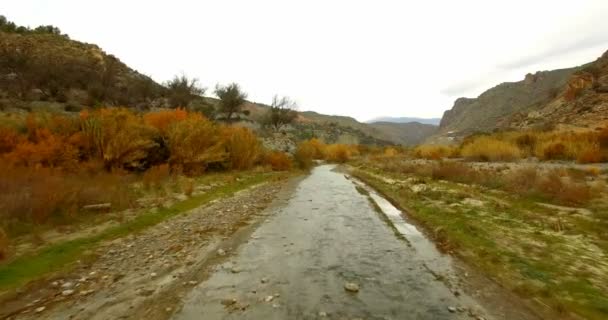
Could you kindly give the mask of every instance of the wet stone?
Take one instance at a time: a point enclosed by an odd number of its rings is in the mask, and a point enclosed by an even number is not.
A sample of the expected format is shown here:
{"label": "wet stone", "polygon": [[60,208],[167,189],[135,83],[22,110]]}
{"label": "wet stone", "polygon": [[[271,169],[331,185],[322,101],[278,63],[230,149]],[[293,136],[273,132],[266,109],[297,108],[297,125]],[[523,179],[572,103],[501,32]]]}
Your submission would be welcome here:
{"label": "wet stone", "polygon": [[359,291],[360,289],[359,285],[355,283],[351,282],[348,282],[344,284],[344,289],[349,292],[353,292],[355,293]]}

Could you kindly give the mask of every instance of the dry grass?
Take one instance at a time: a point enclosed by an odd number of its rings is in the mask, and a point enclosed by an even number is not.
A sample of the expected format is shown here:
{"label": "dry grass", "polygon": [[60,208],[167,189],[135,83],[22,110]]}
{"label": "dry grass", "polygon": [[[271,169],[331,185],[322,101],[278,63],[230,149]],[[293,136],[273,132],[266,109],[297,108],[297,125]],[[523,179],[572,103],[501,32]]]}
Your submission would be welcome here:
{"label": "dry grass", "polygon": [[168,164],[163,164],[154,166],[145,172],[142,177],[142,181],[144,188],[149,189],[158,188],[165,184],[165,182],[169,180],[170,176],[170,170]]}
{"label": "dry grass", "polygon": [[332,162],[343,163],[347,162],[354,154],[357,150],[349,146],[341,144],[333,144],[327,146],[325,150],[325,160]]}
{"label": "dry grass", "polygon": [[0,228],[0,261],[1,261],[8,258],[9,254],[9,241],[8,236],[1,226]]}
{"label": "dry grass", "polygon": [[470,160],[487,161],[512,161],[521,158],[522,154],[519,148],[515,144],[489,137],[482,136],[469,143],[463,145],[461,152],[462,156]]}
{"label": "dry grass", "polygon": [[438,160],[443,158],[447,158],[455,156],[457,154],[457,150],[454,146],[438,145],[421,145],[416,147],[413,151],[414,157],[419,158],[433,160]]}
{"label": "dry grass", "polygon": [[264,158],[265,163],[271,166],[272,170],[277,171],[286,171],[292,169],[292,159],[286,153],[274,151],[266,154]]}
{"label": "dry grass", "polygon": [[3,178],[0,182],[0,214],[2,225],[7,231],[20,233],[20,224],[66,224],[78,218],[81,213],[80,209],[86,205],[101,203],[111,203],[113,209],[117,210],[132,207],[135,196],[128,186],[134,177],[101,172],[96,174],[80,173],[66,173],[58,169],[42,168],[15,167],[3,164],[0,168],[0,174]]}

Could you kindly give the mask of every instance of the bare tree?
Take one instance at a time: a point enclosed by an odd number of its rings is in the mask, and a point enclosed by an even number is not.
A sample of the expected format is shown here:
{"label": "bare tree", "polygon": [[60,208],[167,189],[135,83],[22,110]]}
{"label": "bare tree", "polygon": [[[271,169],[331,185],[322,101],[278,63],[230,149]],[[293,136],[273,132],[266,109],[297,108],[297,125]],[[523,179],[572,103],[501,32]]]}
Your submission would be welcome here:
{"label": "bare tree", "polygon": [[279,131],[282,127],[291,123],[296,119],[297,115],[297,104],[288,97],[280,97],[275,94],[271,105],[263,120],[263,125],[272,128],[275,132]]}
{"label": "bare tree", "polygon": [[198,79],[194,78],[190,79],[185,74],[180,76],[176,76],[171,80],[167,82],[165,86],[167,87],[168,91],[169,102],[172,108],[181,107],[187,107],[190,102],[198,96],[203,95],[206,90],[198,85]]}

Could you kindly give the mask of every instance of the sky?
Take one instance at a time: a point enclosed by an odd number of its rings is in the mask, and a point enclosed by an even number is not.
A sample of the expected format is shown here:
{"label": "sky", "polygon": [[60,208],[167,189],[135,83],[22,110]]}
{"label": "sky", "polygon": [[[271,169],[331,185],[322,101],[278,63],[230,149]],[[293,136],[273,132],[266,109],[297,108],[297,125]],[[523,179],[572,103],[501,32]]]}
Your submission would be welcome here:
{"label": "sky", "polygon": [[315,0],[299,1],[282,0],[160,1],[115,0],[93,1],[71,0],[2,0],[0,14],[21,25],[36,26],[50,24],[57,26],[73,39],[96,44],[128,65],[161,83],[181,73],[198,79],[211,96],[215,84],[239,83],[253,102],[270,103],[274,94],[289,96],[298,103],[300,110],[313,110],[321,113],[352,116],[361,121],[381,116],[410,117],[440,117],[458,97],[473,97],[502,82],[522,80],[527,72],[571,67],[593,61],[608,49],[608,0],[526,0],[494,1],[490,0],[364,1]]}

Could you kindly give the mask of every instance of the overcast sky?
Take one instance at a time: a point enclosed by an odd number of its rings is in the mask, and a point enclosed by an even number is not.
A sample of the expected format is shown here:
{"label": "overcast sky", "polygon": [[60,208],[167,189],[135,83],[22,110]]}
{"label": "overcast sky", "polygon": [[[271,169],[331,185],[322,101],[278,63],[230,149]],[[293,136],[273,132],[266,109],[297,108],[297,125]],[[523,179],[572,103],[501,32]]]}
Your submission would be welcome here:
{"label": "overcast sky", "polygon": [[593,0],[427,1],[314,1],[255,1],[251,0],[233,1],[139,1],[115,0],[93,1],[71,0],[1,0],[0,13],[19,24],[33,26],[53,23],[73,39],[97,44],[130,66],[160,82],[167,80],[179,72],[198,78],[204,86],[211,88],[217,83],[238,82],[248,93],[251,100],[268,104],[274,94],[288,95],[297,101],[301,110],[312,110],[328,114],[349,115],[361,120],[382,116],[440,117],[444,110],[451,108],[454,99],[461,96],[473,97],[501,82],[521,80],[527,72],[575,66],[592,61],[608,49],[608,0]]}

